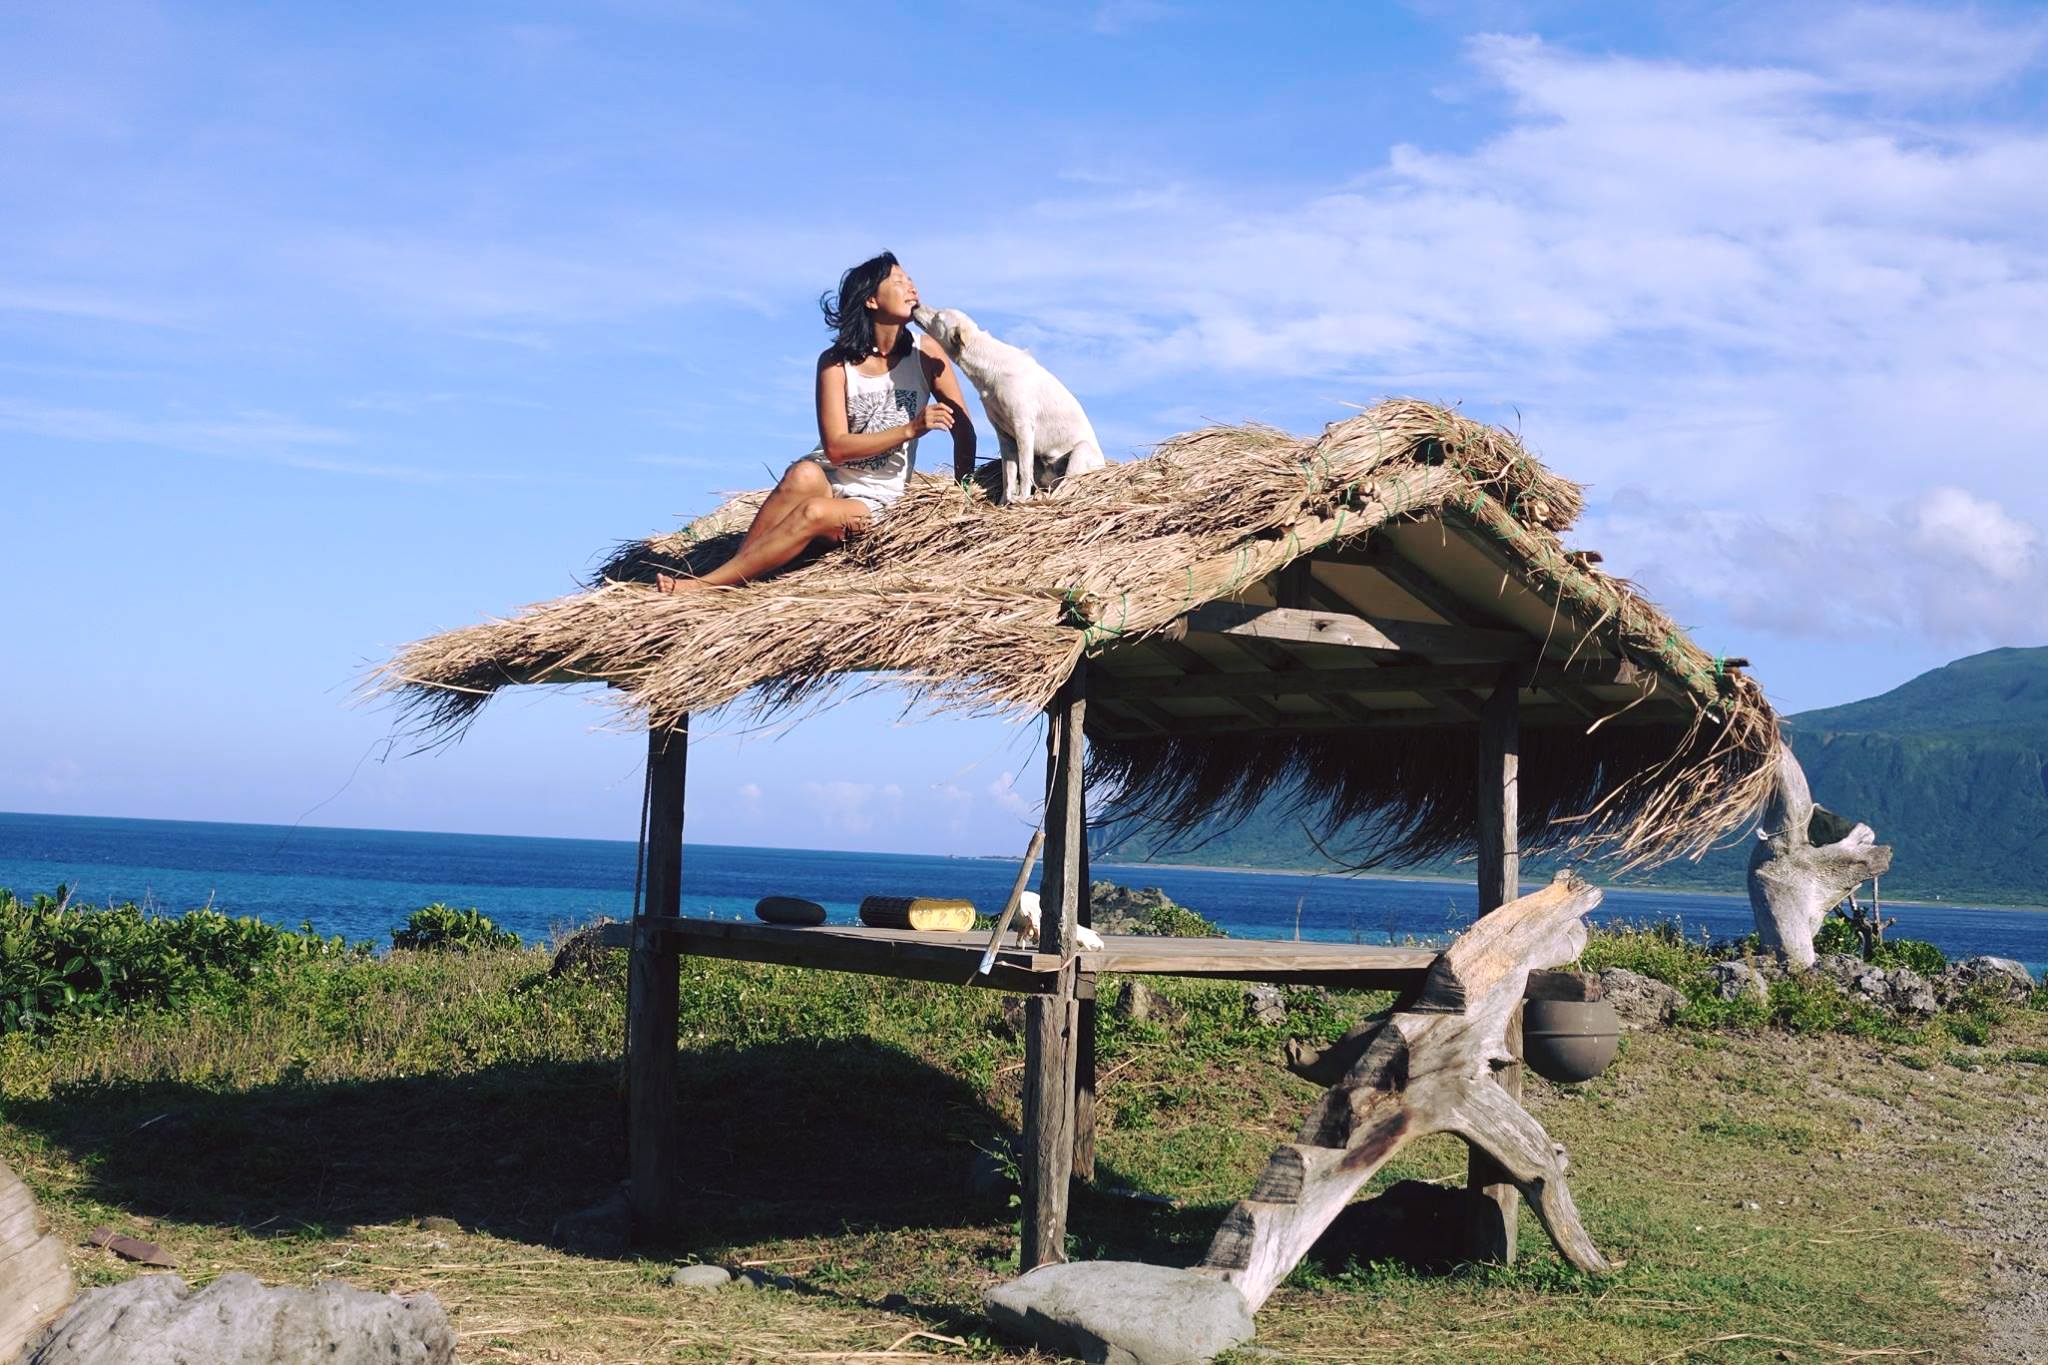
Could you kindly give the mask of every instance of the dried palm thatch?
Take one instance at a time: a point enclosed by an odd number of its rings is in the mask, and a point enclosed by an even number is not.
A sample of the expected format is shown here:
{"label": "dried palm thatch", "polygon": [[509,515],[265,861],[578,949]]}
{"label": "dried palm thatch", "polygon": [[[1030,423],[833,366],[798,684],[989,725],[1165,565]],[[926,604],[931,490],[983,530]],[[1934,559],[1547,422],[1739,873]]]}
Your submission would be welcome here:
{"label": "dried palm thatch", "polygon": [[[1569,556],[1557,536],[1581,512],[1581,490],[1539,465],[1510,434],[1418,400],[1390,400],[1305,440],[1261,426],[1207,428],[1165,441],[1149,459],[1114,466],[1072,484],[1057,497],[1000,507],[982,485],[921,478],[873,531],[840,549],[744,587],[663,596],[644,587],[656,571],[702,573],[733,554],[764,494],[746,493],[675,533],[619,547],[588,591],[533,606],[513,617],[434,635],[405,648],[375,679],[430,737],[457,732],[498,688],[530,681],[607,680],[620,700],[657,727],[740,700],[763,716],[815,699],[846,674],[879,674],[927,709],[1026,715],[1045,707],[1079,659],[1146,638],[1203,603],[1236,595],[1304,554],[1363,541],[1392,520],[1452,517],[1491,537],[1525,583],[1583,624],[1604,649],[1668,678],[1694,705],[1687,724],[1525,734],[1521,785],[1526,835],[1563,834],[1637,865],[1699,851],[1757,810],[1768,791],[1777,720],[1754,682],[1722,668],[1629,585]],[[1275,782],[1292,780],[1339,817],[1374,816],[1382,831],[1366,860],[1437,855],[1469,842],[1475,783],[1469,730],[1374,730],[1370,737],[1285,735],[1093,740],[1093,768],[1127,810],[1186,826],[1214,805],[1245,812]]]}

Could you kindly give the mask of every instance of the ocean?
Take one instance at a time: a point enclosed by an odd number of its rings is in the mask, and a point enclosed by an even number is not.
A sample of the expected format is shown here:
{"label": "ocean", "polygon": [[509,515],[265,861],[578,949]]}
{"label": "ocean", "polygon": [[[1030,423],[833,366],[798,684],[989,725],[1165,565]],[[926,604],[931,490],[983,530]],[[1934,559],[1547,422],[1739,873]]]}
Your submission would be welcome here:
{"label": "ocean", "polygon": [[[600,916],[624,918],[631,912],[635,850],[632,842],[0,813],[0,886],[25,896],[67,884],[76,900],[97,904],[133,900],[171,913],[209,904],[222,911],[382,944],[414,908],[436,901],[477,909],[529,941],[541,942]],[[1130,885],[1155,886],[1242,938],[1377,942],[1440,937],[1472,922],[1476,889],[1463,882],[1211,870],[1164,865],[1099,864],[1092,873]],[[771,893],[823,903],[833,921],[853,922],[858,901],[869,894],[962,897],[991,913],[999,910],[1015,874],[1015,860],[685,844],[683,868],[684,913],[750,920],[755,900]],[[1930,940],[1952,958],[1987,953],[2019,959],[2039,974],[2048,964],[2048,911],[1896,904],[1894,936]],[[1593,918],[1600,923],[1678,921],[1690,936],[1734,937],[1753,927],[1747,901],[1741,896],[1612,888]]]}

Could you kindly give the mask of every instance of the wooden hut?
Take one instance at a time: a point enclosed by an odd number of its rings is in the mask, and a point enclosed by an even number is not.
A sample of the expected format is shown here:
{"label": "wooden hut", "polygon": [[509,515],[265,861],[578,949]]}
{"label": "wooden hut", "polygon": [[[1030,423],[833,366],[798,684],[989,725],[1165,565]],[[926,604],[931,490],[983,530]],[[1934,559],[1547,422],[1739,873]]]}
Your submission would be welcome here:
{"label": "wooden hut", "polygon": [[[1649,602],[1559,539],[1581,509],[1581,489],[1545,469],[1508,433],[1419,401],[1391,400],[1303,440],[1266,427],[1214,427],[1170,439],[1148,457],[1088,475],[1052,497],[1001,507],[982,484],[923,478],[870,534],[770,579],[738,588],[664,596],[645,586],[656,571],[700,572],[732,554],[763,494],[742,495],[676,533],[619,547],[589,590],[410,645],[380,675],[426,735],[454,733],[500,688],[521,684],[601,681],[650,731],[645,909],[629,933],[630,1190],[637,1220],[658,1227],[672,1209],[678,952],[980,984],[1028,994],[1024,1267],[1060,1258],[1070,1174],[1092,1172],[1092,980],[1105,971],[1410,987],[1411,1002],[1450,970],[1427,950],[1316,944],[1112,939],[1103,952],[1077,953],[1074,927],[1087,919],[1084,785],[1121,814],[1184,828],[1213,810],[1244,812],[1270,791],[1290,790],[1317,819],[1371,830],[1349,853],[1360,864],[1457,854],[1475,857],[1482,914],[1515,898],[1522,850],[1566,848],[1628,868],[1698,852],[1754,815],[1770,788],[1777,718],[1739,662],[1705,654]],[[847,674],[868,674],[930,708],[1048,717],[1043,951],[1007,950],[977,976],[986,937],[724,923],[679,917],[686,736],[691,715],[731,705],[765,715],[816,700]],[[1503,1217],[1491,1249],[1510,1251],[1515,1187],[1476,1155],[1473,1181],[1497,1189]]]}

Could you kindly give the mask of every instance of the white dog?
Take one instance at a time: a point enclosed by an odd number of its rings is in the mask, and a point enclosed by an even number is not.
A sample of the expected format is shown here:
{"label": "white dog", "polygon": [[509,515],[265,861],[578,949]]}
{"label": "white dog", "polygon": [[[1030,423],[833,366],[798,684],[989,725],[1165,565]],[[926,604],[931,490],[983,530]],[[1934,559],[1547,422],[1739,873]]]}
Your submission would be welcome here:
{"label": "white dog", "polygon": [[[1020,894],[1018,914],[1024,927],[1018,931],[1021,940],[1027,929],[1030,941],[1041,948],[1045,947],[1040,898],[1036,892],[1025,891]],[[1076,942],[1079,949],[1086,951],[1099,951],[1105,946],[1101,936],[1088,927],[1076,924]]]}
{"label": "white dog", "polygon": [[997,340],[957,309],[933,310],[921,306],[912,310],[915,324],[939,344],[974,385],[997,432],[1004,473],[1003,502],[1028,500],[1038,488],[1052,493],[1063,480],[1103,467],[1106,461],[1087,416],[1073,394],[1025,350]]}

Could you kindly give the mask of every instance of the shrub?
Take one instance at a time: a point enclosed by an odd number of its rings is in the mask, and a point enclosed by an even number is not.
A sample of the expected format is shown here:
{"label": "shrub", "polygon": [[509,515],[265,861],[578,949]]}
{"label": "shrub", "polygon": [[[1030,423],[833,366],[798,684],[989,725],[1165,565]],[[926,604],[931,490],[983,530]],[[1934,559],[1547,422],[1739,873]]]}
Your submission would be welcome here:
{"label": "shrub", "polygon": [[0,1031],[44,1032],[64,1018],[121,1014],[144,1008],[179,1007],[250,979],[271,966],[348,952],[342,939],[317,936],[306,926],[297,934],[249,917],[232,917],[207,908],[176,917],[147,914],[133,903],[103,908],[70,905],[64,886],[54,896],[39,894],[27,902],[0,888]]}
{"label": "shrub", "polygon": [[[1905,967],[1925,975],[1940,973],[1948,964],[1945,956],[1934,944],[1910,939],[1880,941],[1868,959],[1874,965],[1885,968]],[[1815,936],[1814,946],[1818,955],[1841,954],[1863,957],[1861,937],[1848,920],[1831,915],[1824,920]]]}
{"label": "shrub", "polygon": [[393,946],[398,949],[467,951],[517,948],[522,944],[517,932],[501,929],[474,908],[459,910],[437,901],[414,911],[402,926],[392,931]]}

